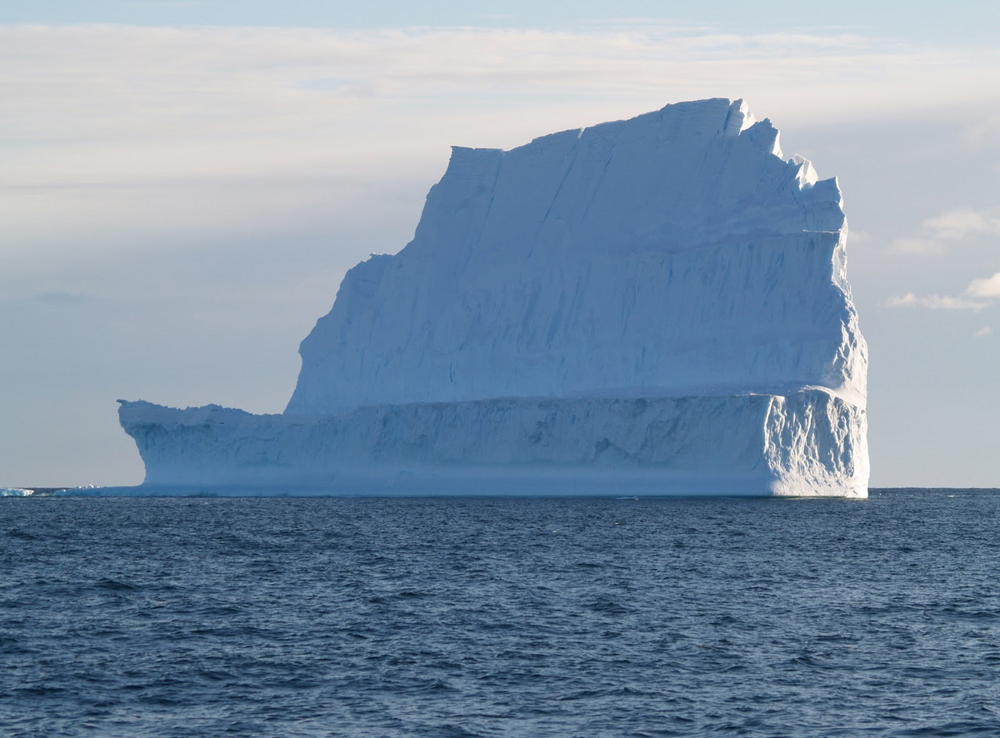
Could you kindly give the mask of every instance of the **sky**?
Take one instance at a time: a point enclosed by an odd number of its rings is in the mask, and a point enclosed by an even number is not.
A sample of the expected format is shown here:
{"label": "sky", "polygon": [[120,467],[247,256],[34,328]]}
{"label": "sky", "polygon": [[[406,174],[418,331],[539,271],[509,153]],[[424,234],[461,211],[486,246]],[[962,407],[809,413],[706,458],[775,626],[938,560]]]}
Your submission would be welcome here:
{"label": "sky", "polygon": [[821,177],[838,176],[850,225],[849,275],[871,356],[868,410],[873,486],[1000,486],[1000,383],[1000,50],[1000,0],[967,0],[950,4],[901,2],[771,3],[617,2],[332,2],[7,0],[0,11],[0,486],[124,485],[141,483],[144,468],[133,443],[118,426],[116,399],[141,399],[181,407],[213,403],[259,412],[282,412],[299,370],[298,344],[331,305],[345,270],[372,253],[395,253],[411,239],[428,189],[444,172],[451,145],[511,148],[542,134],[628,117],[674,102],[711,97],[744,98],[757,118],[769,117],[780,130],[783,151],[812,159]]}

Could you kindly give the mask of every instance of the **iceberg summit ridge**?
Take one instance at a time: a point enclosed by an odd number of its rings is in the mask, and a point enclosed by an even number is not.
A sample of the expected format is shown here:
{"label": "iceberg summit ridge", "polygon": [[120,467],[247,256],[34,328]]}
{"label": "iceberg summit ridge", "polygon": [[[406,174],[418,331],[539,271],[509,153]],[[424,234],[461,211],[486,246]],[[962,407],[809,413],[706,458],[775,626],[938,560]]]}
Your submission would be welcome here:
{"label": "iceberg summit ridge", "polygon": [[346,273],[331,310],[300,344],[301,374],[284,414],[259,416],[214,406],[182,410],[122,401],[119,416],[146,464],[146,489],[207,485],[216,488],[298,487],[343,494],[621,494],[762,494],[867,496],[866,352],[846,275],[847,224],[836,179],[820,180],[808,159],[783,159],[777,131],[767,119],[756,121],[741,100],[713,99],[672,105],[635,118],[543,136],[512,150],[454,148],[444,177],[431,188],[413,240],[396,255],[374,255]]}

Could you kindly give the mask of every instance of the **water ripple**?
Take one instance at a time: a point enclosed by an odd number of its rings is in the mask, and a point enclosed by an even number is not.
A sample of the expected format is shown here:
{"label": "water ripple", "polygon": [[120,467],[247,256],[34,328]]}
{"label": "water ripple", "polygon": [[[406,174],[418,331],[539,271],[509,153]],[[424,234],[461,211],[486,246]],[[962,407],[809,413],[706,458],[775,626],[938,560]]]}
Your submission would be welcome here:
{"label": "water ripple", "polygon": [[680,736],[720,734],[802,736],[1000,736],[1000,537],[996,533],[1000,495],[983,492],[874,492],[869,501],[561,499],[144,499],[2,498],[0,508],[0,733],[6,736],[263,735],[302,736]]}

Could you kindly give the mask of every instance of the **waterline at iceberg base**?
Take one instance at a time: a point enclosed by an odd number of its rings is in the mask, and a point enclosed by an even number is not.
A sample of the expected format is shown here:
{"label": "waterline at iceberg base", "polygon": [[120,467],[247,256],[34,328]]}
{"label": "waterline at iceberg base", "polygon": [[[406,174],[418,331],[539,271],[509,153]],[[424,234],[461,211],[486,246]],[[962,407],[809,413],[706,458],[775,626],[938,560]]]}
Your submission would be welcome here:
{"label": "waterline at iceberg base", "polygon": [[136,441],[147,470],[145,489],[150,493],[182,490],[240,494],[294,490],[301,494],[564,495],[825,495],[866,497],[867,470],[857,460],[867,460],[865,414],[824,389],[810,389],[785,396],[757,394],[646,398],[508,399],[363,407],[339,416],[256,415],[216,406],[178,410],[140,402],[123,402],[120,409],[121,424]]}
{"label": "waterline at iceberg base", "polygon": [[768,120],[756,121],[742,101],[714,99],[671,105],[636,118],[548,135],[511,150],[454,148],[444,177],[431,189],[412,241],[396,255],[374,255],[346,273],[333,306],[301,344],[302,368],[285,413],[260,416],[214,406],[177,410],[141,402],[122,402],[119,416],[146,464],[146,480],[136,493],[448,494],[769,495],[866,497],[868,478],[866,407],[868,354],[847,280],[847,223],[837,180],[820,180],[809,160],[783,157],[777,131]]}

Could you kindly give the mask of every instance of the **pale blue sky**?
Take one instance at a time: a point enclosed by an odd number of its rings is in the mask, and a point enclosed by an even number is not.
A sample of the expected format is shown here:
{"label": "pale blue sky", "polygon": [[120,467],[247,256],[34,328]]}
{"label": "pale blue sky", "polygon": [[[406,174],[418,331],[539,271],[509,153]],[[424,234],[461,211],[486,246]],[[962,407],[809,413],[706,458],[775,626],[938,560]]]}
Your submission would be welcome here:
{"label": "pale blue sky", "polygon": [[0,3],[0,347],[0,485],[127,484],[140,482],[143,468],[131,440],[117,427],[116,397],[183,406],[215,402],[259,412],[281,412],[298,372],[297,344],[331,304],[344,271],[371,252],[397,252],[412,235],[427,190],[443,173],[450,144],[510,148],[545,133],[634,115],[676,101],[717,96],[744,97],[757,117],[770,117],[781,131],[784,152],[811,157],[821,177],[839,176],[850,224],[850,275],[872,356],[869,406],[873,485],[1000,486],[996,456],[1000,402],[1000,300],[979,283],[1000,271],[1000,55],[996,49],[1000,1],[970,0],[949,5],[863,2],[813,3],[556,3],[102,2]]}
{"label": "pale blue sky", "polygon": [[563,1],[511,0],[475,2],[456,0],[429,0],[418,3],[407,0],[369,0],[363,3],[317,0],[9,0],[0,7],[0,22],[61,24],[94,22],[149,25],[292,26],[369,29],[414,26],[473,26],[557,29],[589,22],[641,18],[742,33],[755,33],[794,29],[809,30],[839,28],[859,33],[908,40],[929,40],[962,44],[994,44],[1000,21],[1000,4],[995,0],[966,0],[952,3],[849,0],[827,3],[780,0],[768,2],[745,2],[738,0],[667,2],[660,0],[625,0],[613,3],[602,0],[571,0]]}

